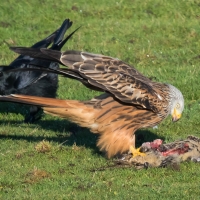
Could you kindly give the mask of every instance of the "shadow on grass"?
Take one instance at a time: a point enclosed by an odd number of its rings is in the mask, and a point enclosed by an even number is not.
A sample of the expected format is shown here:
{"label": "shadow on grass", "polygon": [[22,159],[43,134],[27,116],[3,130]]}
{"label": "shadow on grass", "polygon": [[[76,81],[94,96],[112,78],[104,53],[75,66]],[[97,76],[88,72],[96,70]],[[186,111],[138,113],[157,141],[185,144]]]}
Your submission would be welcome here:
{"label": "shadow on grass", "polygon": [[27,107],[31,107],[30,106],[22,104],[9,102],[0,102],[0,113],[5,113],[9,112],[18,114],[19,113],[23,114],[25,112],[23,111],[29,108]]}
{"label": "shadow on grass", "polygon": [[[22,122],[13,120],[14,121],[9,121],[9,127],[10,126],[14,126],[19,125],[22,127],[28,126],[33,128],[33,129],[39,126],[43,129],[46,130],[50,130],[56,133],[53,136],[49,135],[33,135],[27,134],[27,137],[24,133],[22,134],[18,133],[17,135],[9,135],[6,133],[0,132],[0,139],[24,140],[25,140],[29,142],[39,142],[43,140],[47,140],[49,141],[56,142],[63,145],[64,146],[73,146],[71,145],[75,144],[78,146],[83,146],[87,148],[91,149],[94,154],[102,154],[96,146],[96,143],[98,139],[98,135],[94,134],[91,133],[88,129],[80,127],[75,124],[69,122],[65,120],[58,120],[54,119],[56,120],[50,120],[40,121],[36,124],[27,125]],[[143,142],[152,141],[158,138],[159,137],[157,135],[148,130],[138,130],[136,133],[136,146],[139,147]],[[6,124],[8,121],[0,120],[0,123]],[[164,140],[165,138],[164,137],[160,138],[159,136],[160,139]]]}
{"label": "shadow on grass", "polygon": [[[101,154],[96,146],[96,143],[98,139],[98,134],[92,134],[88,129],[80,127],[75,124],[63,119],[44,119],[46,120],[41,120],[29,125],[26,124],[21,121],[15,120],[9,120],[9,122],[6,120],[0,120],[0,124],[9,124],[9,126],[15,127],[20,125],[20,127],[26,127],[37,128],[38,126],[45,130],[55,132],[55,134],[51,136],[50,133],[43,135],[33,135],[27,134],[27,136],[23,134],[18,133],[17,135],[9,135],[6,133],[0,132],[0,139],[24,140],[31,142],[39,142],[45,140],[56,142],[61,144],[65,146],[72,146],[74,143],[78,146],[84,146],[88,148],[92,149],[95,154]],[[152,141],[159,137],[154,133],[149,130],[143,130],[138,130],[136,133],[136,146],[139,147],[143,142]],[[0,113],[5,113],[9,112],[24,115],[27,108],[27,106],[19,107],[19,105],[14,103],[8,104],[6,103],[4,108],[0,105]],[[163,140],[166,138],[158,136]]]}

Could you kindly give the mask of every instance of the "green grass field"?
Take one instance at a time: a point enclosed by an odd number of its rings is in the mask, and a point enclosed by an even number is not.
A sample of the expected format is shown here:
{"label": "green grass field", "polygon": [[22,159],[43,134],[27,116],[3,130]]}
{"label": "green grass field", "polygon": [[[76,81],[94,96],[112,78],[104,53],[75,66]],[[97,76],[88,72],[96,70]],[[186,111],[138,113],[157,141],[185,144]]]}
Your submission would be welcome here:
{"label": "green grass field", "polygon": [[[62,50],[72,49],[104,54],[124,60],[132,65],[145,75],[157,81],[171,83],[181,90],[185,99],[185,109],[181,120],[176,123],[172,123],[169,117],[155,129],[141,130],[136,133],[139,138],[143,138],[140,142],[149,141],[159,137],[167,143],[191,135],[200,136],[200,11],[200,2],[196,0],[167,0],[148,0],[144,1],[134,0],[107,1],[83,0],[74,1],[32,0],[2,0],[0,6],[0,65],[9,64],[17,55],[10,51],[6,43],[12,46],[29,46],[45,37],[59,27],[65,18],[70,18],[74,23],[70,31],[82,25],[80,29]],[[83,129],[65,120],[45,115],[38,123],[27,125],[22,122],[27,109],[16,104],[0,103],[0,199],[74,199],[161,199],[199,199],[200,193],[200,163],[181,163],[179,171],[170,168],[141,170],[117,168],[108,169],[101,171],[90,171],[93,169],[112,164],[112,160],[108,160],[96,147],[97,136],[90,133],[87,129]],[[85,88],[81,83],[66,79],[60,78],[58,98],[86,100],[98,94]],[[42,153],[40,147],[43,140],[43,146],[47,145],[47,152]]]}

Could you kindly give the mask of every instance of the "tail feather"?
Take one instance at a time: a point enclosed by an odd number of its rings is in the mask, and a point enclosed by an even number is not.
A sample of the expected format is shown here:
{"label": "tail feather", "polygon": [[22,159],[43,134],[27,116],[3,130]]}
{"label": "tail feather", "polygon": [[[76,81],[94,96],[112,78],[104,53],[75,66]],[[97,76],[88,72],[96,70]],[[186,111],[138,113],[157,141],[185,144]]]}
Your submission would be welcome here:
{"label": "tail feather", "polygon": [[83,127],[87,127],[91,126],[89,125],[94,123],[94,117],[95,113],[93,108],[90,106],[86,105],[82,102],[75,100],[62,100],[58,99],[41,97],[24,95],[12,94],[13,95],[1,96],[0,97],[0,101],[2,101],[18,103],[30,105],[39,106],[43,108],[44,112],[54,116],[56,116],[69,119],[69,120],[78,124]]}
{"label": "tail feather", "polygon": [[59,30],[54,39],[54,42],[51,48],[52,49],[56,50],[60,50],[61,48],[59,44],[61,43],[64,37],[65,33],[72,25],[72,21],[71,21],[68,19],[66,19],[62,24]]}
{"label": "tail feather", "polygon": [[[35,49],[27,47],[9,47],[10,49],[11,50],[19,54],[23,55],[27,55],[31,57],[40,59],[44,59],[49,61],[58,62],[59,60],[54,58],[50,58],[49,56],[42,53],[41,53],[40,49]],[[61,56],[61,52],[57,51],[56,52],[60,53],[59,55]]]}
{"label": "tail feather", "polygon": [[[64,39],[63,40],[66,31],[72,26],[72,21],[69,20],[69,19],[65,19],[63,23],[60,28],[53,33],[51,35],[32,46],[32,48],[28,47],[9,47],[10,49],[11,50],[17,53],[22,55],[26,55],[31,57],[39,59],[43,59],[54,62],[58,62],[61,64],[62,64],[60,61],[61,53],[59,51],[65,44],[73,35],[81,26],[76,29]],[[49,44],[53,42],[53,43],[48,53],[54,55],[50,56],[42,52],[41,52],[40,48],[47,48],[49,45]],[[23,59],[23,56],[19,57],[21,58],[22,57]]]}
{"label": "tail feather", "polygon": [[76,29],[64,39],[57,45],[59,45],[59,49],[55,49],[57,50],[61,50],[64,45],[72,36],[81,26]]}
{"label": "tail feather", "polygon": [[[54,39],[54,42],[51,48],[49,49],[57,50],[61,50],[64,45],[73,35],[81,26],[76,29],[64,39],[63,40],[66,31],[72,26],[73,22],[68,19],[66,19],[61,26],[59,30]],[[42,46],[41,48],[43,48]]]}
{"label": "tail feather", "polygon": [[41,97],[34,96],[22,95],[12,94],[10,95],[0,96],[0,101],[11,102],[20,103],[30,105],[34,105],[42,107],[66,107],[67,105],[66,100],[63,100],[51,98]]}

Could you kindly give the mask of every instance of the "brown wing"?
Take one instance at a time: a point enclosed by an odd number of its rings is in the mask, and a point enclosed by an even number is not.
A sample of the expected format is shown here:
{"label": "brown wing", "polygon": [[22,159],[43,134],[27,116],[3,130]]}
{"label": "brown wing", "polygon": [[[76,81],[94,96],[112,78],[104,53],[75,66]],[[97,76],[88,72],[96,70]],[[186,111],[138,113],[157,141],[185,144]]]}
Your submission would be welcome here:
{"label": "brown wing", "polygon": [[45,49],[36,50],[28,48],[25,49],[21,48],[12,48],[15,52],[28,55],[34,57],[47,59],[47,57],[54,61],[56,60],[63,65],[68,66],[70,70],[77,73],[77,76],[84,78],[87,83],[88,83],[88,87],[93,86],[101,90],[106,91],[112,94],[119,100],[124,103],[138,105],[142,107],[153,111],[158,112],[157,104],[155,103],[161,100],[160,96],[155,89],[151,80],[144,76],[135,69],[122,61],[114,58],[101,55],[77,51],[67,51],[63,53],[56,51]]}

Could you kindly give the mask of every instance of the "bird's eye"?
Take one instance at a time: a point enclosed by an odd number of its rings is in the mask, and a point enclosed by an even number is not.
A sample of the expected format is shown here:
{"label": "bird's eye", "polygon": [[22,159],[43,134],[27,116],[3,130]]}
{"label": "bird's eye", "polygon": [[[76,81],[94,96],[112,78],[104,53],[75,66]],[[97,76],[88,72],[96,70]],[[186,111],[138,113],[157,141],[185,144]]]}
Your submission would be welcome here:
{"label": "bird's eye", "polygon": [[180,108],[180,104],[178,102],[176,105],[176,109],[179,109]]}

